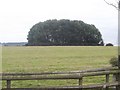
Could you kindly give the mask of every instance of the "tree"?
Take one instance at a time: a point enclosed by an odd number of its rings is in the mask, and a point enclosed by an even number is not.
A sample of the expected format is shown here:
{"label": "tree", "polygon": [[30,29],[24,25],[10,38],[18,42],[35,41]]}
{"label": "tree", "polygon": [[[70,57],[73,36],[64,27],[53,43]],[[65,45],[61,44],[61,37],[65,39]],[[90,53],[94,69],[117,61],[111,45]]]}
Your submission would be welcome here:
{"label": "tree", "polygon": [[99,31],[94,25],[87,24],[82,21],[74,20],[73,21],[64,19],[60,20],[59,20],[53,19],[55,20],[49,20],[42,22],[40,22],[34,25],[30,30],[28,36],[28,45],[77,45],[84,46],[82,45],[87,46],[95,46],[99,45],[103,46],[104,44],[101,33]]}
{"label": "tree", "polygon": [[[111,62],[113,65],[113,66],[118,66],[118,67],[120,71],[120,48],[118,47],[118,60],[117,61],[115,60],[114,62],[114,58],[112,62],[111,60]],[[112,4],[114,3],[109,3],[105,0],[104,0],[108,5],[112,5],[114,7],[118,10],[118,20],[119,20],[120,10],[120,0],[118,0],[117,5]],[[117,80],[120,84],[120,73],[118,73],[116,79],[117,77]],[[116,90],[120,90],[120,86],[119,84],[116,88]],[[118,45],[119,45],[120,41],[119,39],[118,41]],[[118,34],[120,32],[118,28]],[[120,36],[120,35],[118,35],[118,40]],[[113,64],[115,64],[117,65],[115,65]],[[118,24],[119,26],[119,23]],[[118,21],[118,22],[119,22],[119,21]]]}
{"label": "tree", "polygon": [[104,0],[107,4],[112,6],[116,8],[118,10],[120,10],[120,0],[116,1],[116,4],[108,1]]}

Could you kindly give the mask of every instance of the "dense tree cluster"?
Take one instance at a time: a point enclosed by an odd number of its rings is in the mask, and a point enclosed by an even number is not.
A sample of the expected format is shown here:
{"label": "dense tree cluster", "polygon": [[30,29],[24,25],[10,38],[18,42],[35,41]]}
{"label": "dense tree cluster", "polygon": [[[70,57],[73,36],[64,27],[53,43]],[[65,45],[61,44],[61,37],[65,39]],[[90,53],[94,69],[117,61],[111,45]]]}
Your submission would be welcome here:
{"label": "dense tree cluster", "polygon": [[95,46],[102,45],[100,46],[104,45],[101,33],[99,31],[94,25],[87,24],[82,21],[74,20],[69,20],[65,19],[59,20],[53,19],[55,20],[49,20],[42,22],[40,22],[34,25],[30,30],[28,36],[28,44],[26,45],[31,45],[35,46],[42,45],[71,45],[88,46]]}

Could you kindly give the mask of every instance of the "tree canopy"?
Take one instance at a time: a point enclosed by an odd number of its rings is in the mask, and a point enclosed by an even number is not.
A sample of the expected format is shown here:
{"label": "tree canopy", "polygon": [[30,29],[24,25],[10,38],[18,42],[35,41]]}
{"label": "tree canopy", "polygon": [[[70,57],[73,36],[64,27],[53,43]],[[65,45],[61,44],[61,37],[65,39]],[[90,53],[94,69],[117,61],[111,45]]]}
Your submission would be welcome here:
{"label": "tree canopy", "polygon": [[30,30],[28,34],[28,44],[26,45],[31,45],[35,46],[38,45],[36,46],[43,45],[71,45],[88,46],[93,46],[102,45],[100,46],[104,45],[104,44],[101,33],[99,31],[94,25],[87,24],[82,21],[77,20],[73,20],[63,19],[59,20],[53,19],[54,20],[49,20],[42,22],[40,22],[34,25]]}

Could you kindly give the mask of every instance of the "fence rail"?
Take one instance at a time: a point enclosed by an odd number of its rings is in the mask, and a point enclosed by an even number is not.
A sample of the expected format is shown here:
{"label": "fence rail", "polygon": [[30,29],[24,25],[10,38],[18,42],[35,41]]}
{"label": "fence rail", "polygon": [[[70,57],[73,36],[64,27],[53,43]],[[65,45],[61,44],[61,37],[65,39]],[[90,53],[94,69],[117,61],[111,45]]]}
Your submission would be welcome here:
{"label": "fence rail", "polygon": [[[117,79],[118,75],[120,75],[120,70],[117,68],[113,68],[109,67],[109,68],[91,69],[93,70],[76,71],[66,72],[50,72],[34,73],[1,73],[0,76],[3,78],[1,79],[6,81],[7,85],[6,87],[8,88],[4,88],[1,90],[78,90],[87,89],[102,88],[100,89],[102,90],[102,89],[109,90],[109,87],[115,86],[117,90],[117,87],[120,86],[120,83]],[[16,81],[23,80],[57,80],[57,79],[61,80],[74,79],[78,80],[78,85],[76,86],[68,86],[48,87],[31,88],[12,88],[11,84],[11,80],[12,81],[18,80]],[[91,77],[98,76],[102,76],[100,75],[105,75],[105,82],[101,84],[84,85],[83,86],[83,81],[84,77],[86,77],[93,76]],[[109,78],[110,80],[110,75],[113,75],[116,79],[111,82],[110,82]]]}

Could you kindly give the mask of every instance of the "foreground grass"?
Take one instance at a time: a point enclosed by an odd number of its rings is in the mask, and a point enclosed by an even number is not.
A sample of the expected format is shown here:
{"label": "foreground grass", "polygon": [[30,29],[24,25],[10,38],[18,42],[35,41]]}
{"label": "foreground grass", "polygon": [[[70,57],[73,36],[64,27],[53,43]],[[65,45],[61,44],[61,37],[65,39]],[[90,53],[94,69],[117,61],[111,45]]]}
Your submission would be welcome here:
{"label": "foreground grass", "polygon": [[[2,71],[5,72],[38,72],[63,71],[68,71],[81,70],[88,69],[105,67],[110,66],[109,61],[112,57],[117,56],[117,47],[89,47],[81,46],[83,47],[77,46],[55,46],[40,46],[38,47],[5,47],[1,48],[3,49],[2,58],[3,56],[2,63]],[[35,87],[51,85],[77,85],[78,83],[79,82],[75,80],[55,81],[40,81],[36,80],[36,81],[19,81],[12,82],[12,86],[15,87]],[[104,82],[104,77],[102,80],[100,77],[97,77],[97,80],[91,80],[90,78],[85,79],[85,84],[90,83]],[[4,88],[5,84],[3,81],[3,86]]]}

